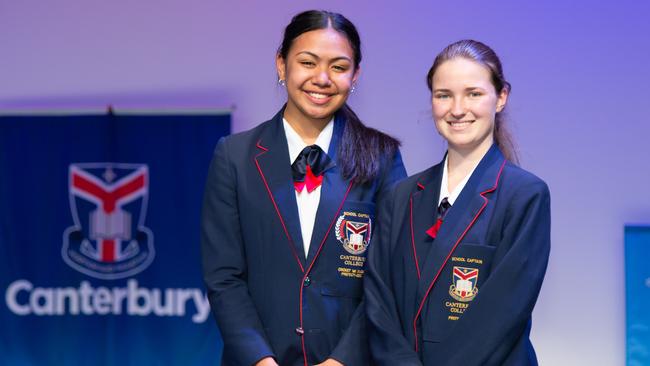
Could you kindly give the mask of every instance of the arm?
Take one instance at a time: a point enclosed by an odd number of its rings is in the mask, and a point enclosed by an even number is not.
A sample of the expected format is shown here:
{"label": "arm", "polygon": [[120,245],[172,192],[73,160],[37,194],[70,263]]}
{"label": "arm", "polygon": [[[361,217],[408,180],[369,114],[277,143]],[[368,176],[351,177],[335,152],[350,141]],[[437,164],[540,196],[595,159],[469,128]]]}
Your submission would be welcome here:
{"label": "arm", "polygon": [[[479,294],[446,339],[447,347],[440,347],[439,359],[443,365],[502,365],[521,338],[527,336],[530,317],[542,284],[547,265],[550,248],[550,196],[547,186],[541,181],[531,185],[523,186],[514,194],[507,210],[502,239],[498,246],[493,269],[489,277],[480,290]],[[460,352],[462,346],[453,343],[462,338],[462,345],[471,345],[471,352]],[[499,253],[505,249],[504,254]]]}
{"label": "arm", "polygon": [[399,314],[394,298],[390,276],[391,270],[390,262],[392,250],[391,219],[394,211],[393,202],[393,197],[389,197],[379,208],[379,226],[375,243],[370,247],[364,286],[370,350],[374,361],[376,365],[422,365],[413,347],[403,335]]}
{"label": "arm", "polygon": [[247,282],[247,267],[237,205],[237,190],[236,179],[230,159],[226,141],[223,137],[217,145],[214,156],[209,169],[203,202],[201,228],[201,240],[203,275],[207,287],[210,304],[220,330],[224,343],[224,355],[242,365],[252,365],[259,361],[269,362],[265,357],[273,357],[273,352],[264,334],[263,327],[251,298],[248,293]]}
{"label": "arm", "polygon": [[[365,300],[362,300],[351,319],[350,324],[342,336],[330,357],[331,358],[340,362],[345,365],[367,365],[368,363],[365,308],[364,304]],[[406,176],[406,172],[400,154],[398,150],[382,176],[377,190],[376,201],[378,204],[387,196],[389,191],[395,184]],[[378,236],[372,233],[371,245],[368,247],[372,248]]]}

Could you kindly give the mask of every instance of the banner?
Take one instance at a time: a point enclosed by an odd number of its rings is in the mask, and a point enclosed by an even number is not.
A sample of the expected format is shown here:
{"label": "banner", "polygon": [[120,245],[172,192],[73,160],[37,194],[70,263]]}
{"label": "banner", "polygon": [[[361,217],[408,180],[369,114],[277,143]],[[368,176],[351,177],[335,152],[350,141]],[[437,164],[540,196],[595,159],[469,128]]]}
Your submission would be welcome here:
{"label": "banner", "polygon": [[230,115],[226,113],[187,114],[176,113],[160,115],[102,115],[0,116],[0,289],[3,295],[0,307],[0,365],[219,365],[222,343],[209,307],[201,277],[200,246],[200,210],[204,185],[213,150],[219,138],[230,133]]}
{"label": "banner", "polygon": [[626,303],[627,366],[650,365],[650,267],[649,263],[650,257],[650,226],[625,226],[625,233]]}

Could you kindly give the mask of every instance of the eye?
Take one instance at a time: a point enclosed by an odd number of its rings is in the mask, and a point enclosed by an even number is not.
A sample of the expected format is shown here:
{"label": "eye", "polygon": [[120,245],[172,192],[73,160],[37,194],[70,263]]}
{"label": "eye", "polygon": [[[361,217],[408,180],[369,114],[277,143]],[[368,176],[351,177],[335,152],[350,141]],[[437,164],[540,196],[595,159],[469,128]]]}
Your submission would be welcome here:
{"label": "eye", "polygon": [[445,93],[436,93],[434,96],[435,99],[443,100],[451,98],[450,97],[450,95]]}
{"label": "eye", "polygon": [[348,70],[350,68],[346,65],[333,65],[332,68],[334,71],[339,72],[344,72]]}
{"label": "eye", "polygon": [[302,60],[304,61],[299,61],[300,64],[306,67],[314,67],[316,65],[315,62],[307,60]]}
{"label": "eye", "polygon": [[478,91],[471,91],[469,94],[470,97],[475,98],[482,96],[482,93]]}

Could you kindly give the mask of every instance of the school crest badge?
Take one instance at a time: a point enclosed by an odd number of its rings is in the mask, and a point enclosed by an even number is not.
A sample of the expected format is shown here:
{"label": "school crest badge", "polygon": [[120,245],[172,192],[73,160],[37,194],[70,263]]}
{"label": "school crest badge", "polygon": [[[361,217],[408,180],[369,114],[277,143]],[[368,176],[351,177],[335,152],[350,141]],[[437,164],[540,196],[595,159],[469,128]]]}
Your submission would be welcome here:
{"label": "school crest badge", "polygon": [[365,252],[368,246],[371,236],[371,220],[368,214],[354,212],[344,212],[338,219],[335,226],[336,238],[343,244],[343,248],[349,253],[355,255],[361,254]]}
{"label": "school crest badge", "polygon": [[147,165],[137,164],[89,163],[87,164],[71,164],[69,168],[69,192],[71,212],[74,224],[66,229],[63,236],[62,256],[65,262],[74,269],[92,277],[110,280],[128,277],[140,272],[150,265],[154,257],[153,234],[144,224],[147,206],[149,174]]}
{"label": "school crest badge", "polygon": [[479,272],[479,270],[475,268],[470,268],[454,266],[453,269],[453,279],[448,293],[455,299],[462,302],[468,302],[474,299],[478,292],[477,284]]}

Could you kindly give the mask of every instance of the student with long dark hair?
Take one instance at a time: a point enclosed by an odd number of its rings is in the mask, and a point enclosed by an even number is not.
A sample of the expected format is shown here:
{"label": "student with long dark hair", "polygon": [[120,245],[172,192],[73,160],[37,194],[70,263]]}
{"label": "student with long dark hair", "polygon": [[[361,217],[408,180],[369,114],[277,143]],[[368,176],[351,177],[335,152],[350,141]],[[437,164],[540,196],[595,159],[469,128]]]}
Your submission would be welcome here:
{"label": "student with long dark hair", "polygon": [[406,175],[396,140],[364,125],[346,103],[359,75],[361,57],[360,38],[353,24],[340,14],[323,11],[309,11],[297,14],[286,28],[276,59],[279,84],[287,88],[287,101],[284,107],[270,120],[251,130],[221,139],[217,145],[207,179],[202,218],[202,247],[203,271],[211,306],[224,342],[223,365],[368,365],[368,357],[364,310],[361,304],[366,255],[375,223],[375,206],[394,183]]}
{"label": "student with long dark hair", "polygon": [[371,354],[375,365],[536,365],[537,360],[529,338],[532,312],[545,274],[550,247],[550,198],[547,185],[540,179],[517,166],[516,152],[503,120],[503,113],[511,87],[505,79],[499,59],[492,49],[479,41],[465,40],[448,45],[436,58],[427,76],[427,84],[432,93],[432,109],[437,131],[448,143],[447,153],[440,163],[401,182],[379,210],[377,239],[370,248],[365,286]]}

